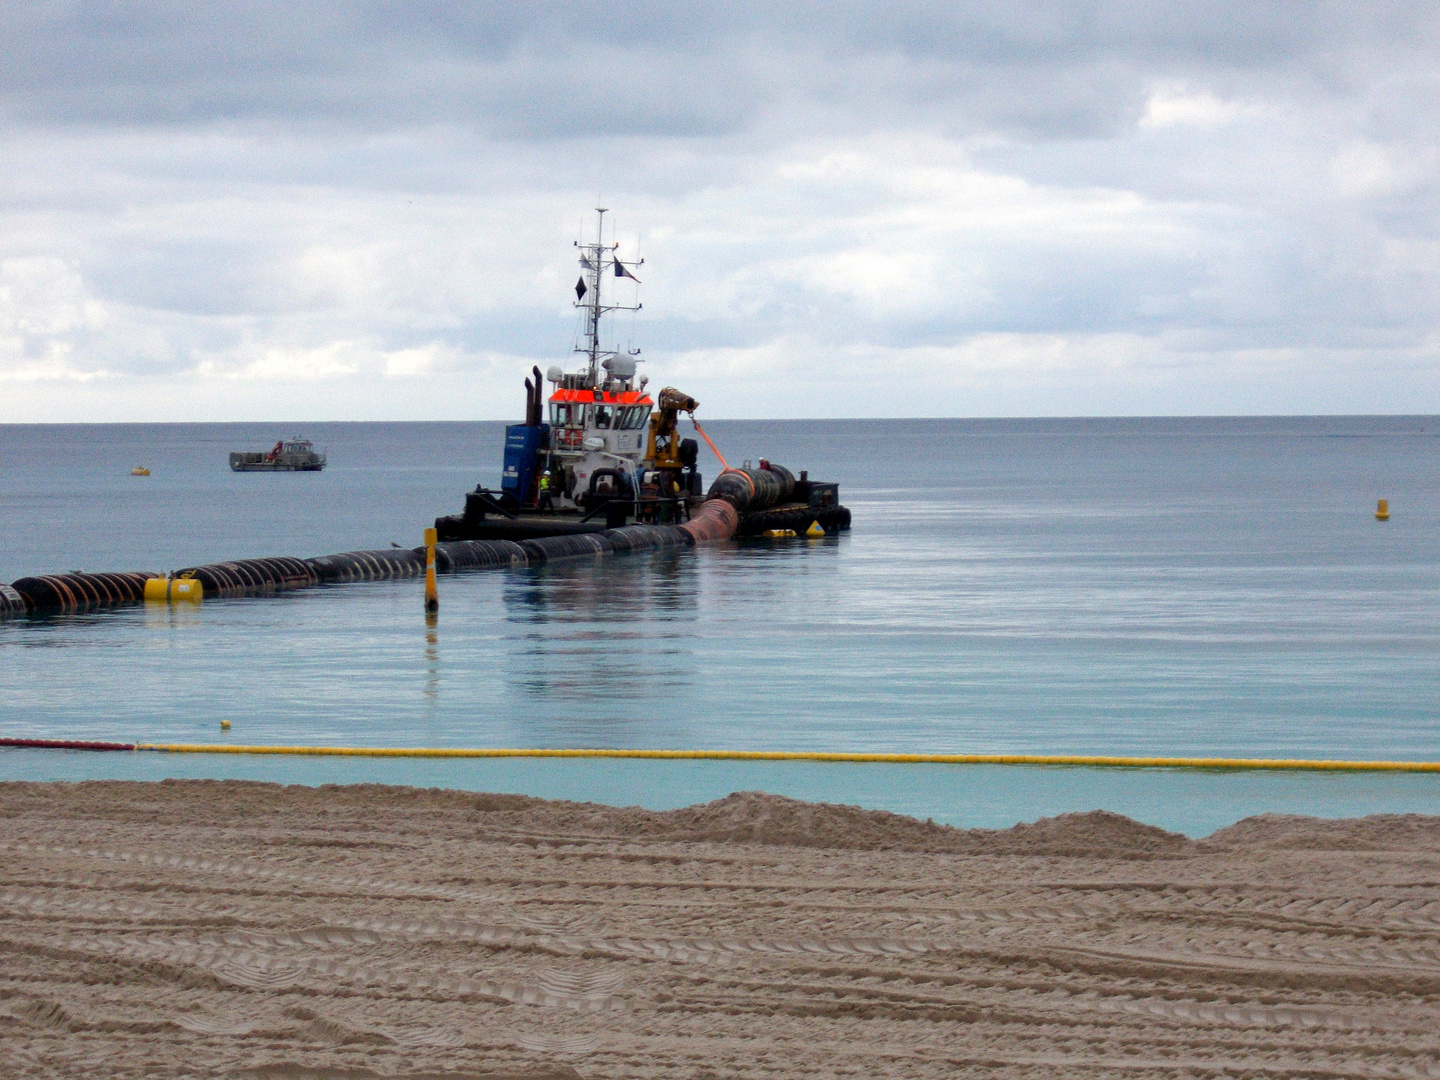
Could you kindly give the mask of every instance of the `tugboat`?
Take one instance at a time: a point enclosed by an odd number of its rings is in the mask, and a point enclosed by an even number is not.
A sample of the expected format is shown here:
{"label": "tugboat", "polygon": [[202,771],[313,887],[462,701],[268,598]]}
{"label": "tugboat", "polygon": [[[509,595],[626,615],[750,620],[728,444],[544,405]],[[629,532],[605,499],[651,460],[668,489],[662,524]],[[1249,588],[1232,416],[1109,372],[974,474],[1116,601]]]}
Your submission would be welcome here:
{"label": "tugboat", "polygon": [[[607,277],[640,284],[637,273],[644,260],[625,261],[617,254],[619,245],[603,243],[605,209],[599,208],[595,243],[576,242],[582,274],[576,282],[574,307],[584,312],[584,335],[573,350],[584,357],[576,372],[552,364],[543,378],[537,365],[526,380],[525,423],[507,426],[500,490],[478,487],[466,495],[465,513],[436,519],[439,540],[526,540],[567,534],[596,533],[634,523],[665,525],[684,523],[706,498],[697,462],[698,442],[679,436],[679,415],[688,414],[698,434],[710,442],[694,416],[700,402],[675,388],[663,388],[653,400],[647,391],[648,376],[638,376],[639,350],[602,347],[601,318],[612,311],[639,311],[642,305],[609,303],[601,296]],[[849,528],[850,513],[838,503],[838,485],[811,482],[803,472],[798,480],[785,468],[762,461],[758,470],[725,468],[709,497],[721,495],[738,506],[740,535],[756,535],[778,529]],[[544,397],[544,382],[553,384],[547,401]]]}
{"label": "tugboat", "polygon": [[315,452],[312,441],[297,436],[290,440],[279,440],[270,451],[246,452],[231,452],[229,456],[230,469],[236,472],[265,471],[322,471],[326,463],[326,454]]}

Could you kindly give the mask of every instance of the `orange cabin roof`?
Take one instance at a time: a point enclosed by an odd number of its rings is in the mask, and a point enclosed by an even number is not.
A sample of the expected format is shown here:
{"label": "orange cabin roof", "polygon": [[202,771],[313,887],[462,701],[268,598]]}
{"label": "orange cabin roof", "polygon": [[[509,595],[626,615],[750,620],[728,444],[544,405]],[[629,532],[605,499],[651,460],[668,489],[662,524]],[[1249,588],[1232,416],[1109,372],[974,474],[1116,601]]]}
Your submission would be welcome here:
{"label": "orange cabin roof", "polygon": [[548,400],[552,403],[597,403],[613,405],[640,405],[653,406],[653,401],[641,391],[630,391],[615,393],[589,390],[557,389]]}

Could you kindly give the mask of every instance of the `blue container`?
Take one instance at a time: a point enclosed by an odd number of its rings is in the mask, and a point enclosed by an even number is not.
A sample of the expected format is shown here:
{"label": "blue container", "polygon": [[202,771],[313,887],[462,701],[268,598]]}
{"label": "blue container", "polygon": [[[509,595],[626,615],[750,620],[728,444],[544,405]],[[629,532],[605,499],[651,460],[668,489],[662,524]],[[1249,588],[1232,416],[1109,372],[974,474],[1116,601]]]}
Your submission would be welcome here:
{"label": "blue container", "polygon": [[549,426],[511,425],[506,427],[506,434],[501,488],[503,492],[514,497],[517,504],[522,507],[533,503],[540,452],[548,445]]}

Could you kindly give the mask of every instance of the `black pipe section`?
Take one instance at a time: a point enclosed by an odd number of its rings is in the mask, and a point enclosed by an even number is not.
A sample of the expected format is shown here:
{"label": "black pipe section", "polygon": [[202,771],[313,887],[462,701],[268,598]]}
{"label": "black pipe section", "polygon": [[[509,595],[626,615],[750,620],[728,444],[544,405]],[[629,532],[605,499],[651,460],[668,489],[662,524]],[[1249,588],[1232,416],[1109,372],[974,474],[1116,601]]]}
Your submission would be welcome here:
{"label": "black pipe section", "polygon": [[235,598],[260,595],[266,595],[314,586],[321,580],[311,561],[292,557],[277,557],[242,560],[187,568],[176,572],[177,577],[191,577],[202,582],[204,598]]}
{"label": "black pipe section", "polygon": [[761,469],[725,469],[712,484],[708,494],[711,499],[720,498],[730,502],[741,514],[765,509],[789,499],[794,492],[795,482],[793,474],[786,467],[773,465],[767,462]]}
{"label": "black pipe section", "polygon": [[319,583],[325,584],[398,579],[420,576],[425,572],[425,549],[392,548],[338,553],[306,560],[314,571]]}
{"label": "black pipe section", "polygon": [[617,553],[626,553],[658,550],[669,548],[688,546],[694,542],[683,530],[674,526],[654,526],[641,524],[626,526],[608,530],[601,534],[610,543],[611,549]]}
{"label": "black pipe section", "polygon": [[0,620],[10,617],[28,614],[29,609],[22,595],[11,586],[0,584]]}
{"label": "black pipe section", "polygon": [[[525,550],[519,542],[500,540],[477,540],[444,542],[436,545],[436,557],[437,571],[443,573],[455,573],[460,571],[510,567],[528,565]],[[423,565],[424,548],[418,550]]]}
{"label": "black pipe section", "polygon": [[525,551],[529,565],[541,565],[570,558],[608,554],[614,550],[605,532],[597,533],[585,533],[546,537],[522,541],[519,546]]}
{"label": "black pipe section", "polygon": [[149,579],[160,575],[144,572],[88,573],[75,572],[66,574],[25,577],[11,584],[11,590],[20,596],[27,612],[42,611],[72,612],[99,606],[139,602],[143,600],[145,583]]}

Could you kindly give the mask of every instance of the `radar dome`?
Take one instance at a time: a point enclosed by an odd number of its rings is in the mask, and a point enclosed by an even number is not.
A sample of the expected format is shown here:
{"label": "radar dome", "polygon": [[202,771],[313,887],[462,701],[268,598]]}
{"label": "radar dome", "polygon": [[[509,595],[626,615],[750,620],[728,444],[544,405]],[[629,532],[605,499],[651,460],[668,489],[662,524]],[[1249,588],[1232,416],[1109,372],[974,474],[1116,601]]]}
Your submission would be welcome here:
{"label": "radar dome", "polygon": [[602,365],[610,374],[614,378],[624,380],[630,380],[636,373],[636,362],[634,358],[623,354],[617,354],[606,359]]}

